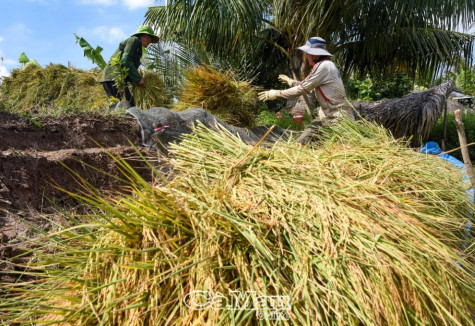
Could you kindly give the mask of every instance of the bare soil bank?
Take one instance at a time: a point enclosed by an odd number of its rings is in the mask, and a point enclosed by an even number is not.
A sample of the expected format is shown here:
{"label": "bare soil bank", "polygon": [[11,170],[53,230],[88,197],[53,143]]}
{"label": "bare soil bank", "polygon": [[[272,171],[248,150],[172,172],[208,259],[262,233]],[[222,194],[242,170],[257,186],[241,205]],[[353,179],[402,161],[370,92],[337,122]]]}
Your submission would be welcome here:
{"label": "bare soil bank", "polygon": [[36,121],[31,120],[8,113],[0,111],[0,208],[9,210],[14,209],[31,209],[40,210],[46,206],[50,206],[49,201],[63,202],[64,193],[56,189],[55,185],[70,191],[77,189],[77,183],[68,167],[96,187],[102,189],[107,189],[115,187],[117,183],[115,179],[96,170],[101,170],[113,175],[118,175],[115,162],[107,153],[123,157],[146,176],[147,172],[143,161],[137,158],[137,154],[131,144],[139,147],[138,126],[133,118],[121,116],[77,115],[54,118],[46,118]]}
{"label": "bare soil bank", "polygon": [[[68,210],[78,204],[62,190],[75,191],[80,188],[74,173],[87,181],[97,188],[104,191],[116,189],[122,184],[114,176],[120,176],[115,160],[108,154],[122,157],[128,162],[146,179],[150,179],[150,171],[131,144],[137,147],[144,155],[153,154],[140,147],[136,120],[127,116],[107,116],[84,114],[34,120],[15,115],[4,111],[0,111],[0,260],[12,255],[10,245],[13,240],[21,238],[24,233],[29,231],[28,223],[44,229],[47,225],[40,215],[57,215],[57,208]],[[26,223],[21,223],[22,218]]]}

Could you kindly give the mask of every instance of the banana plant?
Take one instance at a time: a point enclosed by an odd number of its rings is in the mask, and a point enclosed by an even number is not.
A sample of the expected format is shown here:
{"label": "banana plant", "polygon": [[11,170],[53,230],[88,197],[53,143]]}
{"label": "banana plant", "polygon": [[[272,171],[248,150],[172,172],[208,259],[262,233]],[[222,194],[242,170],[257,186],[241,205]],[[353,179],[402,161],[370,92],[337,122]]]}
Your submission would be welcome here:
{"label": "banana plant", "polygon": [[[24,69],[31,66],[40,67],[42,66],[34,59],[29,59],[25,53],[23,51],[20,55],[18,60],[21,65],[22,63],[22,69]],[[2,60],[3,62],[3,57]]]}
{"label": "banana plant", "polygon": [[20,64],[22,64],[23,67],[30,61],[26,54],[23,51],[20,55],[18,60]]}
{"label": "banana plant", "polygon": [[84,56],[88,58],[90,60],[95,64],[97,64],[100,69],[103,70],[106,66],[107,65],[101,54],[101,53],[103,49],[102,47],[98,46],[94,49],[84,38],[77,36],[79,35],[74,34],[76,38],[76,43],[80,45],[83,48],[84,52]]}

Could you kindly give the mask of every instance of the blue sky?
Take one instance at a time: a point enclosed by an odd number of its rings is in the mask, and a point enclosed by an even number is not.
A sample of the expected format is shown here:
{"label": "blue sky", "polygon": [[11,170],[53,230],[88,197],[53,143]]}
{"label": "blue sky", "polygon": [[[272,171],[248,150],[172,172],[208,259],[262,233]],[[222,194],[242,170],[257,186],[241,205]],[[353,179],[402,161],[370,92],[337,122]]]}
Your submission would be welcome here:
{"label": "blue sky", "polygon": [[138,26],[144,22],[144,16],[148,7],[155,5],[162,5],[165,0],[17,0],[0,0],[1,15],[0,24],[0,57],[4,59],[0,62],[0,75],[8,75],[11,70],[20,66],[17,59],[23,51],[31,59],[35,59],[43,66],[51,63],[67,65],[70,63],[77,68],[88,69],[95,66],[83,56],[82,48],[76,43],[74,33],[85,38],[94,48],[98,45],[104,48],[102,54],[106,61],[108,60],[120,42],[135,32]]}

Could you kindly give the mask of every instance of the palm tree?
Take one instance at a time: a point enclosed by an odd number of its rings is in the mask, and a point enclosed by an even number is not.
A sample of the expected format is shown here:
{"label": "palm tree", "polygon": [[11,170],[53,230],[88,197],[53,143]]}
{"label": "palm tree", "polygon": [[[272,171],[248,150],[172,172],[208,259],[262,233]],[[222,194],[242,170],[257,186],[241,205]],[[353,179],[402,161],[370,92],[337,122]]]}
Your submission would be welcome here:
{"label": "palm tree", "polygon": [[[189,47],[199,47],[229,61],[241,62],[243,58],[263,67],[273,59],[275,51],[286,57],[288,66],[294,77],[301,78],[305,73],[302,53],[296,49],[310,37],[318,35],[326,39],[345,75],[356,73],[364,74],[383,73],[399,67],[412,75],[431,80],[442,68],[450,66],[463,59],[471,61],[475,36],[454,31],[458,24],[467,27],[475,23],[475,2],[460,0],[311,0],[169,0],[167,6],[150,7],[146,14],[146,22],[159,28],[162,39],[179,43]],[[274,51],[263,56],[262,50],[270,48]]]}
{"label": "palm tree", "polygon": [[475,1],[433,1],[427,0],[421,1],[374,0],[366,2],[367,6],[354,6],[353,14],[344,35],[337,44],[336,52],[338,53],[346,72],[357,71],[364,73],[386,72],[396,66],[414,76],[418,73],[422,80],[430,80],[436,77],[442,69],[455,65],[464,58],[468,62],[472,60],[472,50],[475,39],[474,35],[465,34],[454,31],[459,23],[466,27],[472,25],[475,21]]}

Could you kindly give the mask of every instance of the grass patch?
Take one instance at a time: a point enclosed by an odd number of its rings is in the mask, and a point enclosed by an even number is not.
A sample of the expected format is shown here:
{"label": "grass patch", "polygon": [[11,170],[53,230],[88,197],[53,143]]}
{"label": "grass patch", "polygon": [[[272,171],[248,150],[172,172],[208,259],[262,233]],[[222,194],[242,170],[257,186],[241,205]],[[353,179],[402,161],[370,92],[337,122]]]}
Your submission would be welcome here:
{"label": "grass patch", "polygon": [[256,121],[258,126],[265,125],[275,125],[279,126],[284,129],[295,130],[301,130],[311,123],[312,120],[307,113],[304,114],[305,118],[301,125],[297,124],[293,119],[292,115],[286,110],[280,111],[280,116],[276,116],[275,112],[264,110],[262,110],[259,114]]}

